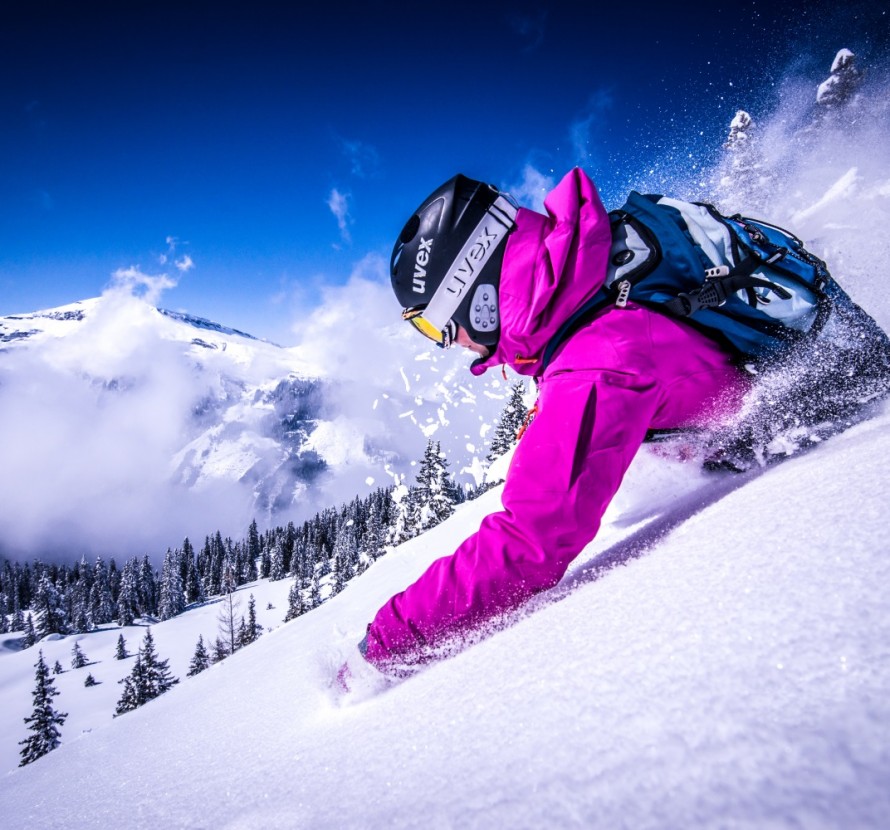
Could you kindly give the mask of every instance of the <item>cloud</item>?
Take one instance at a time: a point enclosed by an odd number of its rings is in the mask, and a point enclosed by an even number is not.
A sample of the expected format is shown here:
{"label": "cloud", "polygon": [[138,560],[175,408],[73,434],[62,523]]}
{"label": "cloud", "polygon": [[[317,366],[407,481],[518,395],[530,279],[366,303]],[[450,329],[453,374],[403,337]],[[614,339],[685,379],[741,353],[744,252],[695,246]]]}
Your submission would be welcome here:
{"label": "cloud", "polygon": [[167,251],[159,256],[158,260],[161,265],[165,265],[174,257],[176,248],[177,241],[175,237],[171,236],[167,236],[165,240],[168,247]]}
{"label": "cloud", "polygon": [[191,270],[194,266],[194,262],[191,256],[187,254],[182,255],[177,260],[176,253],[180,241],[177,237],[170,235],[165,238],[167,246],[167,251],[159,256],[158,260],[161,265],[165,265],[172,262],[181,273],[185,273]]}
{"label": "cloud", "polygon": [[324,287],[320,305],[293,326],[299,341],[294,349],[302,363],[321,367],[326,376],[325,410],[338,415],[315,440],[325,443],[318,449],[327,458],[349,459],[322,485],[329,504],[337,504],[367,490],[369,477],[382,486],[406,475],[411,482],[416,469],[411,465],[420,458],[429,436],[440,441],[456,475],[470,464],[468,445],[483,446],[482,434],[496,419],[509,386],[498,372],[490,372],[483,378],[473,378],[467,370],[472,356],[460,349],[438,350],[402,320],[390,283],[387,260],[373,253],[359,260],[345,285]]}
{"label": "cloud", "polygon": [[349,196],[335,188],[331,192],[327,201],[327,205],[337,220],[339,230],[342,241],[347,244],[351,244],[351,238],[349,227],[352,223],[352,219],[349,210]]}
{"label": "cloud", "polygon": [[322,287],[320,303],[308,316],[295,324],[294,332],[298,337],[298,350],[312,365],[326,366],[337,379],[358,380],[365,379],[377,383],[390,376],[392,364],[404,359],[404,350],[415,344],[402,320],[389,283],[387,264],[381,256],[371,253],[357,263],[345,285],[329,285]]}
{"label": "cloud", "polygon": [[337,141],[341,151],[349,161],[351,174],[361,178],[371,178],[379,174],[380,164],[380,157],[378,151],[371,145],[358,140],[351,140],[338,137]]}
{"label": "cloud", "polygon": [[536,169],[531,163],[524,165],[521,179],[517,182],[504,188],[510,194],[522,205],[542,213],[545,212],[543,200],[556,184],[554,178]]}
{"label": "cloud", "polygon": [[[148,276],[133,268],[117,271],[111,286],[67,336],[45,338],[38,346],[19,349],[0,364],[0,434],[4,435],[3,474],[0,478],[0,539],[3,555],[57,555],[66,562],[81,554],[123,557],[146,554],[155,558],[186,535],[198,538],[244,512],[245,495],[230,485],[195,491],[171,483],[171,460],[194,425],[194,412],[218,391],[219,380],[210,373],[199,373],[184,356],[182,343],[167,339],[152,300],[173,283],[166,278]],[[222,532],[241,533],[240,526]]]}
{"label": "cloud", "polygon": [[113,273],[109,291],[121,293],[128,296],[140,297],[148,304],[152,306],[157,305],[163,292],[176,287],[177,281],[165,274],[153,275],[144,274],[136,265],[125,268],[119,269]]}
{"label": "cloud", "polygon": [[[668,169],[675,195],[713,202],[723,211],[764,218],[796,233],[808,249],[825,261],[832,275],[885,330],[890,331],[890,301],[885,278],[887,228],[890,224],[890,107],[888,103],[888,76],[885,64],[882,74],[863,86],[860,97],[841,111],[822,113],[814,106],[819,75],[800,75],[796,68],[777,85],[777,99],[771,110],[762,111],[752,105],[750,111],[758,126],[750,141],[746,163],[739,168],[737,156],[727,148],[712,169],[697,170],[681,159]],[[644,180],[645,192],[668,192],[666,187]]]}
{"label": "cloud", "polygon": [[601,89],[590,95],[586,106],[571,124],[569,129],[571,142],[573,150],[573,164],[591,169],[596,167],[598,160],[598,136],[604,126],[607,115],[614,105],[614,97],[610,89]]}

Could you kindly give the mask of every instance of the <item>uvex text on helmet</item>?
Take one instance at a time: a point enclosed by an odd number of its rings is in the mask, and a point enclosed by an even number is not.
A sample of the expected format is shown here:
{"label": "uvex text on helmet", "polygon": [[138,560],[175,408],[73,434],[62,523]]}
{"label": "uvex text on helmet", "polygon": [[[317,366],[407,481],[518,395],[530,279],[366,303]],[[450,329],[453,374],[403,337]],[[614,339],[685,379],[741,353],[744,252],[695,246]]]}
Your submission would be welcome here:
{"label": "uvex text on helmet", "polygon": [[450,319],[465,329],[474,341],[491,348],[496,345],[501,333],[497,299],[506,238],[513,225],[516,209],[514,203],[491,185],[457,175],[434,191],[419,207],[405,225],[394,248],[391,261],[392,286],[398,300],[405,309],[424,309],[423,316],[442,329]]}

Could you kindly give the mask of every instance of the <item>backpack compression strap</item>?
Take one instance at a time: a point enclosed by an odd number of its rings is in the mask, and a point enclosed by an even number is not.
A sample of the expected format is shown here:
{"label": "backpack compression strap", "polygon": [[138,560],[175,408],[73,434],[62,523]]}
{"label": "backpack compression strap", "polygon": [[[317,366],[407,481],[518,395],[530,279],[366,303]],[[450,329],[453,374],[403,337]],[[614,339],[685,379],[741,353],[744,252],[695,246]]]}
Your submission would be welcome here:
{"label": "backpack compression strap", "polygon": [[[752,255],[731,271],[726,265],[705,270],[705,283],[700,288],[687,293],[683,293],[663,304],[673,314],[680,317],[687,317],[701,309],[713,308],[722,304],[730,296],[740,290],[747,290],[752,307],[757,302],[752,288],[759,287],[770,289],[782,299],[789,299],[792,295],[783,287],[764,279],[751,275],[760,262]],[[785,252],[779,252],[763,262],[770,265],[782,258]]]}

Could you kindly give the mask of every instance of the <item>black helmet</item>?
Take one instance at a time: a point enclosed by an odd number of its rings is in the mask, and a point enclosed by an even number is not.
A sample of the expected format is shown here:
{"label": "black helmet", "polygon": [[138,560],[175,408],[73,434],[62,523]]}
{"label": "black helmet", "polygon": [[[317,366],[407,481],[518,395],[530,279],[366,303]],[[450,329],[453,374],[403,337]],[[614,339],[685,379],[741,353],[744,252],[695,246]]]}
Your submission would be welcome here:
{"label": "black helmet", "polygon": [[456,334],[455,324],[462,326],[475,342],[493,349],[500,336],[498,293],[506,237],[513,228],[516,211],[516,204],[491,185],[457,175],[434,191],[421,205],[405,225],[393,250],[391,262],[392,287],[403,308],[403,316],[430,339],[447,348]]}

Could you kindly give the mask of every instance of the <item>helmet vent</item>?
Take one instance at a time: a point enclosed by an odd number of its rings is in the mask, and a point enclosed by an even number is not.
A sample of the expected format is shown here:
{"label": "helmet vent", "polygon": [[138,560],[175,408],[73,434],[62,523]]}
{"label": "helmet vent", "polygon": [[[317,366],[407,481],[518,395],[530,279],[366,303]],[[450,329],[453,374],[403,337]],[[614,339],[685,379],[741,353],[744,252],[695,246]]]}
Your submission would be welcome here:
{"label": "helmet vent", "polygon": [[406,244],[412,240],[418,231],[420,224],[420,217],[415,213],[408,221],[404,227],[400,235],[399,240],[402,244]]}

